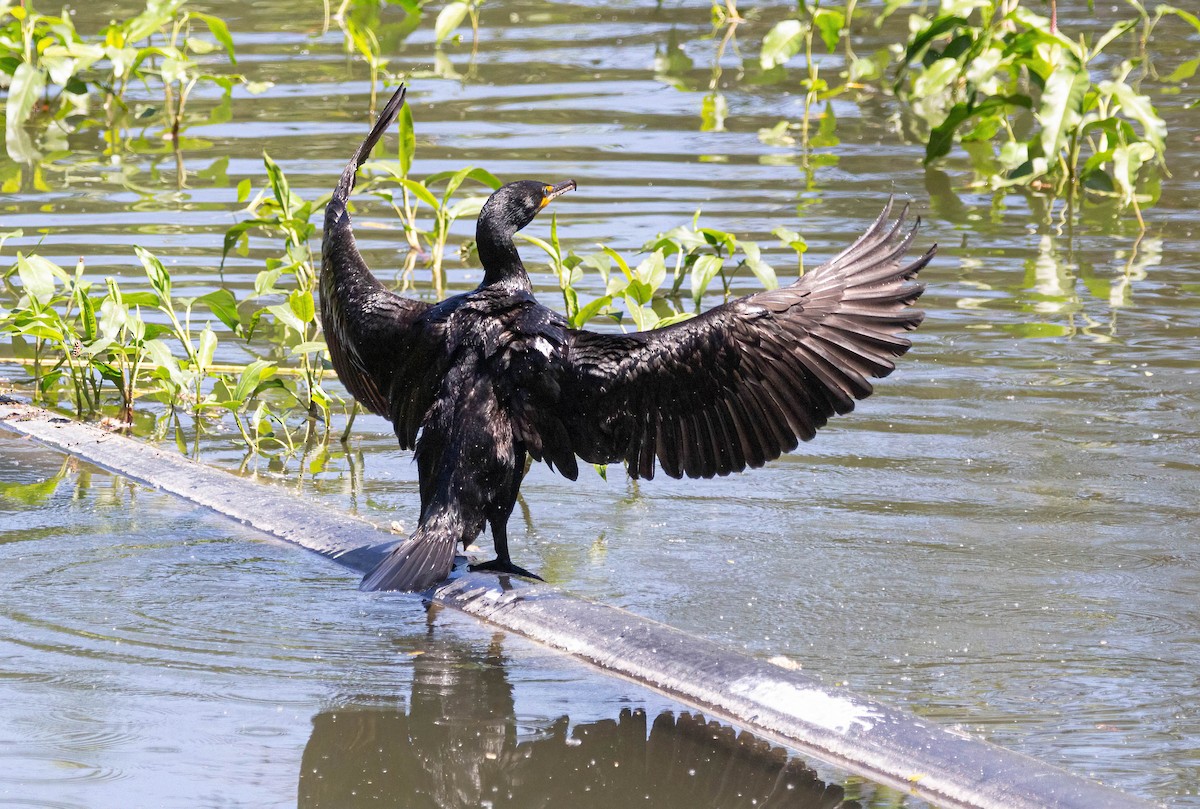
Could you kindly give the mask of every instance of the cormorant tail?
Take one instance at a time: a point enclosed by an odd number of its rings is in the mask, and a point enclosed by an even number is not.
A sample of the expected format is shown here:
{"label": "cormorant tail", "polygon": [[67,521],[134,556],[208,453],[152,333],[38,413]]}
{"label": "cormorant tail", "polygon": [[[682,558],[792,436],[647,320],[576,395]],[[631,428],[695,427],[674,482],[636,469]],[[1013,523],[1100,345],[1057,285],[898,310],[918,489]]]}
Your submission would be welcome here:
{"label": "cormorant tail", "polygon": [[349,197],[355,186],[357,170],[366,160],[375,146],[396,117],[405,100],[407,86],[401,85],[384,107],[370,133],[360,145],[348,163],[334,191],[332,200],[344,204]]}
{"label": "cormorant tail", "polygon": [[417,592],[426,590],[447,578],[453,566],[456,546],[460,538],[460,532],[453,529],[445,520],[434,517],[418,527],[414,534],[390,552],[378,566],[364,577],[359,588],[365,591],[379,591],[392,590]]}

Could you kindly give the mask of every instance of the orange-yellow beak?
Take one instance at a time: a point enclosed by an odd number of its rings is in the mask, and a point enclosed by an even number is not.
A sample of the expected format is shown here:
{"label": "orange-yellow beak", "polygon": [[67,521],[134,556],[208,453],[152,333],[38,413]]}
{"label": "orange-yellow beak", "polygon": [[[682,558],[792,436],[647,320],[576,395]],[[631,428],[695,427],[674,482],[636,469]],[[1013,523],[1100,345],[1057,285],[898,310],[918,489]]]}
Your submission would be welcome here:
{"label": "orange-yellow beak", "polygon": [[544,208],[554,199],[569,191],[577,189],[576,184],[574,180],[567,180],[554,186],[548,185],[544,186],[543,191],[544,195],[540,203],[540,208]]}

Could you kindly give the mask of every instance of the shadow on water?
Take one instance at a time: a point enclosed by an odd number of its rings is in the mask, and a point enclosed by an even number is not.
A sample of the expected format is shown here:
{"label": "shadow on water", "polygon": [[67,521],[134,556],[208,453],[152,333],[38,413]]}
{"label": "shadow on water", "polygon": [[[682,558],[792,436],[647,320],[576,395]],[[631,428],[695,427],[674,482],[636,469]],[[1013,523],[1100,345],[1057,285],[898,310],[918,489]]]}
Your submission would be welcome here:
{"label": "shadow on water", "polygon": [[385,805],[410,808],[572,806],[577,808],[643,805],[683,809],[757,807],[780,809],[858,809],[860,803],[846,800],[841,786],[826,784],[802,762],[754,736],[689,713],[660,712],[649,728],[645,710],[623,708],[617,718],[572,725],[568,715],[536,728],[518,722],[500,634],[485,648],[433,637],[433,628],[423,648],[413,652],[412,698],[406,709],[349,703],[317,713],[301,763],[298,806],[307,809]]}

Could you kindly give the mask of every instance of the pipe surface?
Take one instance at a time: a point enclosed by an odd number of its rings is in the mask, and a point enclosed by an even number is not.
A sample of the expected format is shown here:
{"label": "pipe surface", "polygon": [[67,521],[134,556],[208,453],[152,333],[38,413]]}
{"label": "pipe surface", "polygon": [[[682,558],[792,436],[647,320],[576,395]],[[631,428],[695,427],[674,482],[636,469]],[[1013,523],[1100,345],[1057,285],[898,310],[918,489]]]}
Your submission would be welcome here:
{"label": "pipe surface", "polygon": [[[841,688],[828,687],[809,676],[745,655],[629,612],[570,596],[557,588],[503,575],[467,572],[460,563],[450,581],[424,594],[425,598],[566,653],[804,753],[943,806],[967,809],[1133,809],[1155,805],[959,732],[936,725]],[[275,537],[297,544],[361,573],[369,570],[400,538],[361,519],[307,501],[293,492],[206,466],[121,435],[0,397],[0,427],[33,438],[48,446],[211,509]]]}

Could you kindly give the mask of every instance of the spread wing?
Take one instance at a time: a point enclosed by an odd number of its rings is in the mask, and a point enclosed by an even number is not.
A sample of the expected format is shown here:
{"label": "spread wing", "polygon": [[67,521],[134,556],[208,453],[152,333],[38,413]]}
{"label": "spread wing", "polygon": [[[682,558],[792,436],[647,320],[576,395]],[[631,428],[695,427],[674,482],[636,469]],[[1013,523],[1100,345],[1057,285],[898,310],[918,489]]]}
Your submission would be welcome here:
{"label": "spread wing", "polygon": [[425,321],[431,305],[394,294],[375,279],[358,251],[346,205],[354,186],[356,172],[398,113],[404,101],[405,87],[401,87],[386,105],[373,128],[347,165],[326,209],[320,283],[322,325],[333,366],[347,390],[367,408],[392,420],[402,447],[414,447],[419,420],[433,399],[440,356],[437,327]]}
{"label": "spread wing", "polygon": [[889,227],[891,202],[868,231],[840,255],[786,287],[736,299],[689,320],[658,330],[620,335],[569,331],[557,403],[543,411],[541,437],[568,436],[573,451],[589,463],[626,462],[631,477],[653,478],[656,460],[670,477],[710,477],[759,466],[807,440],[835,414],[845,414],[873,390],[870,378],[887,376],[894,368],[893,360],[912,345],[901,333],[919,326],[924,312],[910,308],[925,287],[911,279],[933,256],[936,246],[909,264],[903,259],[917,229],[902,234],[904,213]]}

